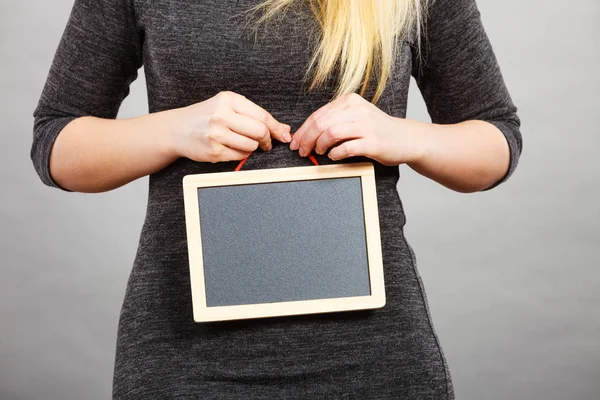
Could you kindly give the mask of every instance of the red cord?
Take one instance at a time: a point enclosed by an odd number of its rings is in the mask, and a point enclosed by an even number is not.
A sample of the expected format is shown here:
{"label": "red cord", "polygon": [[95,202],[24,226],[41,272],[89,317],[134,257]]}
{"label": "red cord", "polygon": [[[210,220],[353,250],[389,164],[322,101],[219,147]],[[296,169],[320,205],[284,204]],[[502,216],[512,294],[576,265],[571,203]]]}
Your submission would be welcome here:
{"label": "red cord", "polygon": [[[244,163],[249,158],[252,153],[249,156],[241,160],[240,162],[234,170],[235,171],[239,171]],[[319,164],[315,157],[311,154],[309,154],[308,157],[315,165],[319,165]]]}
{"label": "red cord", "polygon": [[242,166],[249,157],[250,155],[249,156],[241,160],[240,162],[234,170],[234,171],[238,171],[240,170]]}
{"label": "red cord", "polygon": [[308,157],[315,165],[319,165],[319,164],[315,157],[311,154],[309,154]]}

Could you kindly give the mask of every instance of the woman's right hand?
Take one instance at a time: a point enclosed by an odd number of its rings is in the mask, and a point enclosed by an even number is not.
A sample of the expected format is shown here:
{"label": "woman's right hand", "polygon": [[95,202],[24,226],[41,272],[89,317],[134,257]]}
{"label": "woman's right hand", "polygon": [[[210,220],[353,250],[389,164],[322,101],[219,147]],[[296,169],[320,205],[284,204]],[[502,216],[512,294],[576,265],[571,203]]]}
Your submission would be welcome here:
{"label": "woman's right hand", "polygon": [[218,162],[244,159],[259,147],[265,151],[272,150],[271,136],[285,144],[291,141],[290,126],[279,122],[268,112],[242,95],[228,91],[223,91],[208,100],[185,107],[171,110],[168,113],[171,132],[175,151],[178,157],[185,157],[200,162]]}

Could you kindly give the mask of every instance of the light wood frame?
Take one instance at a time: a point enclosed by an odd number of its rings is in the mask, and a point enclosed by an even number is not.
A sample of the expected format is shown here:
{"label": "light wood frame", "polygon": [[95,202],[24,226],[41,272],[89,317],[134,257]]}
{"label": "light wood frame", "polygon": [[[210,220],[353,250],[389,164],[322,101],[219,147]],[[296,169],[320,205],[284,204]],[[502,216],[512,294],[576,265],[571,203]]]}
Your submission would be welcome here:
{"label": "light wood frame", "polygon": [[[384,277],[374,169],[373,164],[369,162],[321,165],[198,174],[184,176],[183,181],[184,200],[193,311],[194,322],[204,322],[282,316],[379,308],[385,306],[385,296]],[[371,296],[363,296],[242,305],[207,307],[206,300],[198,196],[198,188],[207,187],[323,179],[342,177],[361,177],[365,227]]]}

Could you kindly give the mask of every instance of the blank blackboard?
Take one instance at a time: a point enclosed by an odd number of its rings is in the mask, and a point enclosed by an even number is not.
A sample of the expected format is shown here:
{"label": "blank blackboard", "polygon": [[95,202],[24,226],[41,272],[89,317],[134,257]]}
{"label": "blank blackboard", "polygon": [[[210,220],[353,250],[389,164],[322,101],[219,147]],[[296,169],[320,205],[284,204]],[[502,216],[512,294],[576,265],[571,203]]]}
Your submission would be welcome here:
{"label": "blank blackboard", "polygon": [[247,318],[381,307],[385,301],[384,296],[380,244],[372,163],[314,166],[192,175],[184,178],[190,269],[194,299],[194,320],[199,321]]}
{"label": "blank blackboard", "polygon": [[352,177],[289,182],[250,184],[231,187],[211,187],[198,189],[207,306],[220,306],[370,295],[370,289],[362,195],[360,178]]}

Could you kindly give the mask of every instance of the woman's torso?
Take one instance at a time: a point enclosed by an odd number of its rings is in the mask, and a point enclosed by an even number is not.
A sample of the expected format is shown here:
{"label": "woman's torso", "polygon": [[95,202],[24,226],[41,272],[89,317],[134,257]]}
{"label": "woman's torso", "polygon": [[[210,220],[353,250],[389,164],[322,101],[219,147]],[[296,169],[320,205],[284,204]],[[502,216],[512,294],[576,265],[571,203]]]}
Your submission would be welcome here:
{"label": "woman's torso", "polygon": [[[362,156],[336,162],[372,161],[375,165],[387,304],[382,309],[201,324],[193,323],[181,181],[184,175],[209,172],[232,171],[238,162],[200,163],[183,158],[150,177],[147,212],[120,319],[114,385],[114,398],[170,398],[362,398],[450,398],[452,390],[444,359],[431,324],[427,304],[412,252],[403,235],[405,219],[397,189],[398,167],[386,167]],[[290,12],[267,32],[260,31],[256,43],[235,15],[256,4],[258,0],[225,1],[211,0],[136,0],[136,17],[144,39],[143,57],[150,111],[154,112],[188,105],[205,100],[224,90],[240,93],[269,111],[279,120],[292,126],[292,133],[313,112],[330,101],[331,86],[308,93],[303,79],[312,51],[308,28],[315,23],[307,3],[296,13]],[[378,105],[384,112],[404,118],[412,63],[411,48],[403,41],[396,68]],[[312,165],[310,161],[274,139],[271,152],[255,151],[244,165],[244,170]],[[324,156],[317,156],[320,165],[335,163]]]}

